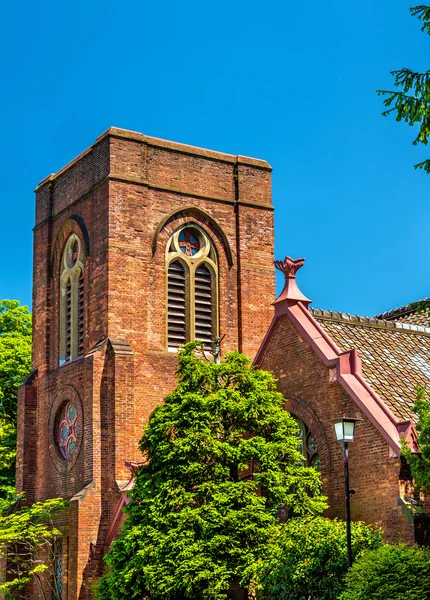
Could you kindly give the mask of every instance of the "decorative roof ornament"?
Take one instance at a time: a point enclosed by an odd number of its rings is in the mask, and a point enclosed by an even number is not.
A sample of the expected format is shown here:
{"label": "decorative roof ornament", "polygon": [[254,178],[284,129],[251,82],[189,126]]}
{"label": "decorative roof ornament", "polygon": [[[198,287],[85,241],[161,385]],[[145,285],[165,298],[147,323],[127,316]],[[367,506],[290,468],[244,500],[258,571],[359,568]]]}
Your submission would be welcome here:
{"label": "decorative roof ornament", "polygon": [[285,277],[285,284],[282,293],[274,302],[275,305],[286,300],[304,303],[306,306],[312,301],[305,296],[304,296],[297,286],[296,279],[296,273],[304,264],[305,258],[293,259],[287,255],[283,261],[274,261],[275,267],[283,273]]}

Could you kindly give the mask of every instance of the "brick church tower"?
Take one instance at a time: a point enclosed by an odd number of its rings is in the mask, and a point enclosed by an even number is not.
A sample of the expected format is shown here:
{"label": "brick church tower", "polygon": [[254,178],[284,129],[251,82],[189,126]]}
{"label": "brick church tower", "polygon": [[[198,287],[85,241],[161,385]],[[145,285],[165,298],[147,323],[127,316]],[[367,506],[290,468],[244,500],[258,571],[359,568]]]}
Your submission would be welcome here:
{"label": "brick church tower", "polygon": [[275,291],[273,260],[273,211],[271,197],[271,168],[265,161],[220,153],[162,140],[111,127],[92,146],[56,174],[43,180],[36,189],[36,220],[34,236],[33,312],[34,320],[33,370],[19,392],[17,486],[31,502],[61,496],[71,500],[67,533],[57,560],[62,598],[69,600],[91,598],[88,587],[99,576],[114,517],[130,473],[125,463],[141,460],[137,444],[150,412],[174,386],[177,347],[188,340],[199,338],[209,346],[216,335],[224,335],[223,352],[238,349],[253,358],[269,326]]}

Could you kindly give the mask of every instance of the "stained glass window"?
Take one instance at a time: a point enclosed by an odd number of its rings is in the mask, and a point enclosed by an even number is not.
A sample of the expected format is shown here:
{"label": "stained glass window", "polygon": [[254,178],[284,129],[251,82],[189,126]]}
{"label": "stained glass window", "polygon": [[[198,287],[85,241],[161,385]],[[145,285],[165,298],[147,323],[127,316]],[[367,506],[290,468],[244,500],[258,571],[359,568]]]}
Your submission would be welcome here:
{"label": "stained glass window", "polygon": [[200,243],[197,234],[191,229],[187,228],[179,233],[179,241],[178,243],[181,250],[186,256],[193,256],[199,251],[200,247]]}
{"label": "stained glass window", "polygon": [[60,599],[63,597],[63,555],[62,540],[60,539],[55,542],[55,579],[57,596],[56,597]]}
{"label": "stained glass window", "polygon": [[73,454],[77,443],[78,427],[78,419],[76,407],[74,403],[70,400],[64,407],[61,412],[57,427],[57,441],[60,452],[62,456],[65,460],[69,460]]}
{"label": "stained glass window", "polygon": [[312,466],[320,472],[320,460],[316,443],[314,438],[309,430],[303,422],[296,417],[294,417],[298,424],[299,428],[298,436],[299,440],[298,446],[301,453],[305,459],[304,465],[308,466]]}

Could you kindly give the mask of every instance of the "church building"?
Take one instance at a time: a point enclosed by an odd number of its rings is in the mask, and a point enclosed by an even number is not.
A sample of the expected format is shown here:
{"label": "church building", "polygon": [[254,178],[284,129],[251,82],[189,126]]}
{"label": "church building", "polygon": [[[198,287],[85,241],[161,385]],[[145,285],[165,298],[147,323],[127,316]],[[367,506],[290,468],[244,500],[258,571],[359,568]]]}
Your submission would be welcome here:
{"label": "church building", "polygon": [[388,538],[409,541],[426,537],[425,499],[415,496],[408,471],[400,456],[400,438],[417,450],[412,410],[415,384],[430,385],[430,331],[426,323],[416,324],[417,312],[406,308],[371,319],[309,309],[309,301],[298,289],[294,275],[303,262],[287,259],[276,264],[287,276],[283,294],[275,301],[274,245],[271,167],[263,160],[221,153],[155,138],[111,127],[93,145],[61,170],[42,181],[36,189],[36,221],[34,231],[33,315],[34,321],[33,370],[19,389],[17,487],[32,502],[60,496],[71,500],[66,531],[57,559],[57,584],[64,600],[92,599],[90,588],[103,571],[103,558],[122,521],[133,470],[142,458],[137,445],[150,413],[175,386],[177,348],[188,340],[200,339],[210,348],[215,337],[224,334],[223,353],[238,350],[255,359],[255,364],[273,372],[289,409],[299,422],[305,459],[321,470],[324,492],[329,498],[329,516],[344,516],[342,450],[335,440],[332,419],[344,416],[360,418],[356,438],[350,449],[353,518],[382,523]]}

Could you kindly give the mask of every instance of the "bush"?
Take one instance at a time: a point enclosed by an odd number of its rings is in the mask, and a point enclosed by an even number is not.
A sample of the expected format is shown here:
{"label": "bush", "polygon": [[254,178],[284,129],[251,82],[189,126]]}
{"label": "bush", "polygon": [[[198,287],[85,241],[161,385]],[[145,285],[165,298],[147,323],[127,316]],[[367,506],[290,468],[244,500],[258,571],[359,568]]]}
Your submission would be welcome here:
{"label": "bush", "polygon": [[341,600],[428,600],[430,596],[430,549],[416,546],[396,545],[386,544],[381,547],[365,554],[353,565],[347,578],[345,591],[341,596]]}
{"label": "bush", "polygon": [[[317,517],[304,519],[292,519],[287,521],[270,547],[268,559],[260,565],[257,576],[257,598],[268,600],[308,600],[312,598],[323,600],[335,600],[345,587],[345,578],[348,570],[347,563],[346,524],[341,521]],[[352,550],[353,558],[357,558],[364,550],[377,548],[381,544],[382,532],[361,522],[351,523],[352,537]],[[392,599],[388,595],[385,600]]]}

